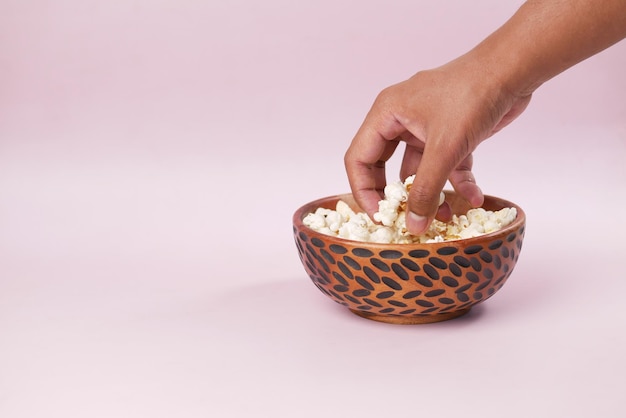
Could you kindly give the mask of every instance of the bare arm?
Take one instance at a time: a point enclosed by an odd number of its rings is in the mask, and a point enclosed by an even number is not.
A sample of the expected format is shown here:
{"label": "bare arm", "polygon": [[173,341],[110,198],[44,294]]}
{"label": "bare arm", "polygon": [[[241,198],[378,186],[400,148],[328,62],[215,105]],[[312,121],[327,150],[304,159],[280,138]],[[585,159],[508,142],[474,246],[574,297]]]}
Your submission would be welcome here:
{"label": "bare arm", "polygon": [[351,188],[358,202],[371,216],[377,209],[377,203],[385,183],[385,162],[390,158],[399,142],[404,141],[407,145],[401,168],[401,177],[417,174],[409,196],[407,225],[412,233],[422,233],[437,213],[438,197],[448,178],[456,190],[474,206],[481,206],[483,197],[472,175],[472,151],[483,141],[508,124],[524,111],[534,91],[542,84],[565,70],[626,37],[626,0],[528,0],[507,22],[468,53],[438,68],[420,72],[409,79],[386,89],[380,93],[345,154],[345,164]]}
{"label": "bare arm", "polygon": [[626,0],[529,0],[523,4],[513,17],[475,48],[472,52],[483,57],[489,65],[500,67],[504,81],[511,91],[522,95],[531,93],[542,84],[565,70],[621,40],[626,36]]}

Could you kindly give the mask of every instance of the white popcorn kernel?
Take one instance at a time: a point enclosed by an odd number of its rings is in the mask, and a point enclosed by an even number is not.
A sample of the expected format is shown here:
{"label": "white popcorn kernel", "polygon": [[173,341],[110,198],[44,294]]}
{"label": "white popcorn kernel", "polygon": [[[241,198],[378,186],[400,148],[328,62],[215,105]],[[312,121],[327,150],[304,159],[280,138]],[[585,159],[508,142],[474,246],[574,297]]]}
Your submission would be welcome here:
{"label": "white popcorn kernel", "polygon": [[326,216],[333,211],[331,209],[323,208],[320,207],[314,212],[319,215]]}
{"label": "white popcorn kernel", "polygon": [[406,212],[402,211],[398,215],[396,219],[393,224],[393,226],[400,234],[407,232],[406,221]]}
{"label": "white popcorn kernel", "polygon": [[500,229],[501,228],[498,222],[494,219],[490,219],[483,223],[483,227],[484,233],[489,233],[494,232]]}
{"label": "white popcorn kernel", "polygon": [[468,225],[467,220],[463,214],[460,218],[453,214],[451,222],[447,224],[447,228],[445,234],[446,238],[450,238],[454,237],[458,239],[461,230]]}
{"label": "white popcorn kernel", "polygon": [[480,208],[473,208],[475,209],[470,209],[467,213],[467,217],[469,222],[472,223],[478,223],[478,224],[482,223],[486,221],[488,217],[488,214],[484,209]]}
{"label": "white popcorn kernel", "polygon": [[395,201],[399,203],[406,201],[408,197],[408,193],[405,186],[399,182],[391,183],[386,186],[384,190],[384,195],[386,200],[391,201]]}
{"label": "white popcorn kernel", "polygon": [[394,200],[394,201],[381,200],[379,203],[379,211],[374,214],[374,220],[381,223],[386,226],[391,226],[397,218],[398,214],[399,202]]}
{"label": "white popcorn kernel", "polygon": [[378,227],[374,231],[370,233],[370,241],[377,243],[390,243],[394,242],[395,237],[394,236],[394,231],[389,227]]}
{"label": "white popcorn kernel", "polygon": [[355,213],[345,201],[339,200],[336,205],[336,210],[346,221],[350,219],[351,217],[355,216]]}
{"label": "white popcorn kernel", "polygon": [[303,218],[303,224],[314,230],[318,231],[321,229],[326,227],[326,222],[325,218],[322,214],[315,212],[317,213],[310,213]]}
{"label": "white popcorn kernel", "polygon": [[514,221],[517,215],[517,211],[516,208],[504,208],[496,212],[497,217],[499,225],[503,227],[508,225]]}
{"label": "white popcorn kernel", "polygon": [[327,227],[323,227],[323,228],[318,229],[317,232],[327,235],[331,236],[335,236],[337,235],[336,231],[332,231],[331,229]]}
{"label": "white popcorn kernel", "polygon": [[369,226],[370,222],[369,217],[364,213],[357,213],[350,219],[349,223],[353,223],[358,225],[363,228],[365,228]]}
{"label": "white popcorn kernel", "polygon": [[460,238],[464,239],[476,237],[484,234],[484,230],[481,224],[477,223],[471,223],[469,226],[461,230],[459,234]]}
{"label": "white popcorn kernel", "polygon": [[335,212],[337,211],[329,213],[326,217],[326,223],[329,229],[334,232],[337,232],[341,226],[345,221],[344,217],[338,212]]}
{"label": "white popcorn kernel", "polygon": [[360,241],[369,241],[369,237],[370,233],[366,227],[366,223],[362,222],[359,222],[358,216],[341,226],[338,232],[338,235],[343,238]]}
{"label": "white popcorn kernel", "polygon": [[453,216],[453,222],[459,225],[460,228],[466,228],[469,226],[470,222],[466,215],[461,215],[457,217],[455,216]]}
{"label": "white popcorn kernel", "polygon": [[[415,178],[414,174],[408,177],[404,182],[393,183],[385,187],[385,198],[379,201],[379,211],[374,214],[374,220],[380,224],[374,223],[366,213],[355,213],[346,202],[339,200],[334,211],[329,209],[319,208],[313,213],[308,214],[302,219],[305,225],[321,233],[358,241],[384,243],[433,243],[474,237],[496,231],[507,226],[517,218],[517,212],[515,208],[504,208],[498,211],[488,211],[482,208],[471,209],[465,214],[452,216],[452,220],[448,222],[434,220],[427,231],[422,236],[414,236],[409,233],[406,227],[406,207],[405,203],[408,198],[408,191]],[[445,194],[440,192],[440,206],[445,200]]]}

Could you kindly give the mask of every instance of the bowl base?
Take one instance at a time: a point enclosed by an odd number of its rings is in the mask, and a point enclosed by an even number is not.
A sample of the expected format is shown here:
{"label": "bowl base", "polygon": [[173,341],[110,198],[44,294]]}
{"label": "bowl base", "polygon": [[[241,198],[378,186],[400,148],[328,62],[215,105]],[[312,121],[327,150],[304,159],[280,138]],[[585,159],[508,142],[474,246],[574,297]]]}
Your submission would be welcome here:
{"label": "bowl base", "polygon": [[410,325],[434,323],[454,319],[466,314],[470,311],[471,308],[467,308],[456,311],[430,315],[416,316],[385,315],[354,309],[350,309],[351,312],[359,316],[367,319],[386,323],[404,325]]}

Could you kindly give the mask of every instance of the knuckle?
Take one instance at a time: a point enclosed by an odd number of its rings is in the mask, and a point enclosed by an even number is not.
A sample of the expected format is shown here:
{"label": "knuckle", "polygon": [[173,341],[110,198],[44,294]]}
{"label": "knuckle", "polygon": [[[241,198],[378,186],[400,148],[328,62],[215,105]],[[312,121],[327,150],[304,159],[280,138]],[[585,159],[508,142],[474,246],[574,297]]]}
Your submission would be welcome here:
{"label": "knuckle", "polygon": [[436,193],[437,196],[423,186],[415,185],[411,189],[409,195],[409,209],[413,212],[423,215],[433,215],[437,210],[439,199],[439,192]]}
{"label": "knuckle", "polygon": [[393,107],[397,101],[397,90],[395,86],[389,86],[380,91],[377,96],[374,102],[374,107],[382,109],[389,109]]}

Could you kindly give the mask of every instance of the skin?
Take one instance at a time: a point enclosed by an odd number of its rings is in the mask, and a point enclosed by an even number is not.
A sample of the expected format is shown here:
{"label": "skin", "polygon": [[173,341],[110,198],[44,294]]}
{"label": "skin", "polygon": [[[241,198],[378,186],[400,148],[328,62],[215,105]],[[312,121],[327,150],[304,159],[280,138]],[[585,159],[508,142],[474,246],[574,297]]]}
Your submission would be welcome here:
{"label": "skin", "polygon": [[402,179],[416,173],[416,179],[409,193],[407,227],[412,234],[422,234],[434,218],[447,219],[451,214],[446,204],[438,208],[439,195],[447,180],[474,208],[483,205],[483,195],[472,174],[472,153],[480,143],[508,125],[526,109],[534,91],[547,81],[569,68],[620,41],[626,36],[626,0],[538,0],[525,2],[507,22],[469,52],[440,67],[419,72],[407,80],[386,88],[379,94],[346,152],[344,160],[350,186],[357,202],[373,218],[386,183],[385,164],[402,141],[406,144],[400,174]]}

